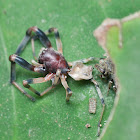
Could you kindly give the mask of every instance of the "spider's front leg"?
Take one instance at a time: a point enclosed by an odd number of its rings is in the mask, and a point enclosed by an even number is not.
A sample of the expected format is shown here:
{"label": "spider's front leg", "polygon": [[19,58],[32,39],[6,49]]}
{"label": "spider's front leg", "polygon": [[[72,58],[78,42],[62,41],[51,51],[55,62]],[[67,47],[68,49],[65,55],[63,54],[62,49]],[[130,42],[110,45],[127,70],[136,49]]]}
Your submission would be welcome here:
{"label": "spider's front leg", "polygon": [[[19,45],[17,49],[15,54],[18,55],[22,54],[21,53],[24,49],[31,38],[34,39],[35,38],[39,38],[39,39],[43,45],[47,48],[51,48],[52,47],[51,43],[48,38],[43,31],[42,31],[38,28],[34,26],[32,27],[31,27],[26,31],[26,35],[25,36]],[[35,53],[34,52],[34,48],[32,48],[33,52],[34,55]],[[33,39],[32,42],[32,47],[34,44],[33,43]]]}
{"label": "spider's front leg", "polygon": [[31,71],[42,73],[44,73],[44,71],[43,67],[36,67],[30,64],[25,60],[17,55],[14,54],[10,56],[9,59],[11,62],[11,75],[10,82],[18,89],[29,98],[33,101],[35,101],[35,99],[31,96],[24,90],[15,82],[16,80],[16,76],[15,65],[16,63],[23,67],[24,68]]}
{"label": "spider's front leg", "polygon": [[[46,48],[51,48],[52,47],[51,43],[48,38],[43,31],[36,27],[37,26],[32,26],[34,27],[30,27],[26,32],[26,35],[25,36],[19,45],[17,49],[15,54],[18,55],[22,54],[21,53],[24,49],[31,38],[34,39],[34,38],[38,38],[41,42]],[[32,47],[34,47],[33,40],[32,41]],[[35,53],[34,52],[34,48],[32,48],[33,52],[34,55]]]}

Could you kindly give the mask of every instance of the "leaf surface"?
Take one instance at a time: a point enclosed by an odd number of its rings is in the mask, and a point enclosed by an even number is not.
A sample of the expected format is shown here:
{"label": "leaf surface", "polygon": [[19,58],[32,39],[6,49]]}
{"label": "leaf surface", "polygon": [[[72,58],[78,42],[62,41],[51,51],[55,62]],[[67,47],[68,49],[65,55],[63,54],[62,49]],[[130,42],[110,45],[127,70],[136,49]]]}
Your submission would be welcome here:
{"label": "leaf surface", "polygon": [[[20,139],[31,139],[33,140],[40,139],[44,140],[49,139],[96,139],[97,127],[100,114],[102,108],[94,86],[88,81],[83,81],[77,82],[70,78],[67,79],[69,85],[73,92],[73,94],[69,103],[65,103],[65,91],[61,85],[59,85],[48,94],[43,97],[38,97],[32,93],[25,89],[30,94],[35,97],[36,97],[37,101],[33,103],[25,97],[19,91],[9,84],[10,70],[10,63],[8,60],[9,55],[15,53],[17,47],[23,38],[27,29],[32,26],[37,26],[44,31],[51,27],[57,27],[60,33],[63,45],[63,49],[64,55],[67,61],[72,61],[90,57],[91,56],[98,57],[102,57],[104,53],[102,49],[98,47],[98,44],[95,38],[93,38],[93,31],[105,18],[109,17],[120,18],[125,16],[138,10],[140,4],[139,0],[131,1],[127,2],[127,0],[122,1],[92,0],[88,0],[85,2],[84,0],[70,1],[44,0],[36,1],[38,0],[30,1],[26,0],[22,1],[14,0],[13,1],[7,0],[1,0],[0,3],[0,62],[1,83],[0,91],[1,95],[0,102],[0,138],[4,140],[11,139],[15,140]],[[107,83],[100,79],[96,70],[93,71],[96,81],[100,84],[101,90],[105,98],[106,106],[106,110],[102,123],[102,127],[109,116],[114,100],[115,94],[111,91],[108,97],[106,97],[107,87]],[[17,82],[22,86],[22,80],[42,76],[28,71],[16,65]],[[95,115],[89,114],[88,111],[88,101],[90,97],[95,97],[97,100],[97,110]],[[31,49],[31,43],[29,43],[21,56],[29,62],[33,59]],[[52,84],[48,82],[48,83],[37,84],[32,87],[36,88],[38,91],[42,91]],[[41,47],[40,41],[36,41],[36,52],[38,53]],[[56,47],[54,37],[50,35],[50,39],[55,49]],[[91,126],[88,130],[85,126],[88,122]],[[94,61],[90,65],[94,66]]]}

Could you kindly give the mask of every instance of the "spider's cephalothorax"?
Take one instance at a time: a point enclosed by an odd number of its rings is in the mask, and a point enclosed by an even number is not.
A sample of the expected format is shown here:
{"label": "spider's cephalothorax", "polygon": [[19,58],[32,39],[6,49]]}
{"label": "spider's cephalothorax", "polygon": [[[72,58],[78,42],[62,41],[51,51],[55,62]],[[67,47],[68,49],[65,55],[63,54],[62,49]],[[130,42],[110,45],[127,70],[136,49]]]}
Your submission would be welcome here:
{"label": "spider's cephalothorax", "polygon": [[41,64],[44,64],[46,72],[47,73],[51,73],[55,74],[59,68],[61,70],[61,74],[67,74],[68,71],[70,71],[70,68],[67,62],[61,53],[59,53],[52,48],[47,48],[46,50],[45,48],[39,56],[38,62]]}
{"label": "spider's cephalothorax", "polygon": [[115,91],[117,91],[117,83],[115,77],[115,67],[112,61],[108,56],[107,58],[103,59],[100,60],[98,65],[97,63],[95,66],[95,67],[101,74],[101,78],[105,78],[105,79],[109,80],[108,89],[108,94],[111,87],[112,83],[113,85],[114,92]]}

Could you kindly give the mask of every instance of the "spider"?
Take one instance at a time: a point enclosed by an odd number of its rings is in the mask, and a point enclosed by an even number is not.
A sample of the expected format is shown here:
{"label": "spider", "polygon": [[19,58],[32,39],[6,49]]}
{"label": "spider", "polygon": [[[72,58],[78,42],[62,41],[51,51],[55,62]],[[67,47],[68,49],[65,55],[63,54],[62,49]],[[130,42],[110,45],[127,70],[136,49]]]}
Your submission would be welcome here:
{"label": "spider", "polygon": [[[51,28],[45,32],[44,32],[35,26],[29,28],[26,32],[26,34],[22,41],[19,45],[16,51],[16,53],[9,56],[9,60],[11,61],[11,77],[10,82],[18,89],[30,99],[35,102],[35,98],[34,98],[30,95],[22,88],[19,85],[16,81],[16,73],[15,68],[16,64],[17,64],[26,69],[30,71],[41,73],[45,75],[45,77],[33,78],[25,80],[23,80],[23,86],[39,96],[42,96],[47,93],[58,84],[59,78],[61,82],[66,91],[66,101],[70,101],[69,100],[72,95],[72,92],[68,85],[66,81],[67,75],[71,76],[73,79],[77,81],[82,80],[90,80],[95,86],[100,99],[103,107],[99,121],[98,126],[98,137],[100,134],[100,127],[103,114],[105,107],[104,99],[98,84],[94,79],[92,74],[93,68],[92,66],[87,66],[83,64],[86,63],[95,59],[97,58],[91,57],[90,57],[86,59],[79,60],[72,62],[67,62],[63,55],[62,46],[62,44],[58,30],[55,28]],[[35,60],[32,61],[32,64],[29,63],[24,59],[19,56],[22,52],[26,46],[26,45],[31,39],[33,56]],[[49,81],[50,79],[52,82],[52,86],[48,88],[44,91],[40,93],[31,86],[30,85],[30,84],[34,84],[41,83]],[[41,49],[38,59],[37,58],[35,54],[34,40],[38,38],[45,48]],[[52,45],[47,36],[52,33],[54,33],[56,41],[57,49],[57,51],[53,49]]]}
{"label": "spider", "polygon": [[107,58],[101,59],[99,62],[99,64],[96,64],[95,67],[101,74],[101,76],[99,77],[104,78],[108,80],[109,80],[108,87],[108,89],[107,96],[112,85],[113,85],[113,89],[116,93],[118,87],[117,82],[115,76],[115,67],[112,61],[108,56]]}
{"label": "spider", "polygon": [[[47,93],[57,85],[59,80],[59,78],[61,82],[66,91],[66,101],[70,101],[69,100],[72,94],[72,92],[67,83],[66,80],[68,74],[74,78],[76,80],[87,79],[91,79],[92,77],[92,68],[90,67],[83,69],[84,71],[81,70],[77,75],[79,76],[77,78],[76,73],[74,75],[71,71],[71,68],[74,64],[79,62],[84,63],[88,63],[86,62],[91,61],[95,58],[92,57],[85,59],[72,62],[67,62],[63,55],[62,46],[62,44],[58,30],[55,28],[51,28],[45,32],[44,32],[35,26],[29,28],[26,32],[25,36],[22,41],[19,45],[16,51],[16,53],[9,56],[9,60],[11,61],[11,75],[10,82],[18,89],[29,98],[33,101],[35,101],[35,98],[34,98],[30,95],[22,88],[19,85],[16,81],[16,73],[15,68],[16,64],[17,64],[26,69],[30,71],[41,73],[42,73],[46,76],[45,77],[33,78],[25,80],[23,80],[23,86],[39,96],[42,96]],[[20,55],[26,46],[26,45],[31,39],[32,45],[32,50],[34,58],[34,59],[38,61],[32,61],[32,64],[28,63],[25,59],[21,58]],[[45,91],[41,92],[41,93],[34,89],[30,84],[34,84],[41,83],[49,81],[50,79],[52,82],[52,86],[46,89]],[[36,59],[34,44],[34,40],[38,38],[45,48],[41,50],[41,52],[37,60],[37,57]],[[47,36],[52,33],[54,33],[56,41],[57,49],[57,51],[53,49],[52,45]],[[90,71],[90,73],[89,73],[85,71]]]}

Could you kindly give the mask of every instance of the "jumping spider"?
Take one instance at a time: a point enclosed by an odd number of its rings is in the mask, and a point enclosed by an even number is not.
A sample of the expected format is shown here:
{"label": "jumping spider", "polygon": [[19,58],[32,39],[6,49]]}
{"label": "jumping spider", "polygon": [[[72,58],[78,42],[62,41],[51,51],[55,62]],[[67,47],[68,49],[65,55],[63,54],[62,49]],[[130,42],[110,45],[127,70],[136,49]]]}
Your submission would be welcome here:
{"label": "jumping spider", "polygon": [[117,86],[118,88],[115,76],[115,67],[112,61],[108,56],[107,58],[101,59],[99,62],[99,64],[96,64],[95,67],[101,74],[101,78],[105,78],[105,79],[109,80],[108,89],[107,95],[108,94],[111,87],[113,84],[113,89],[116,93],[117,89]]}

